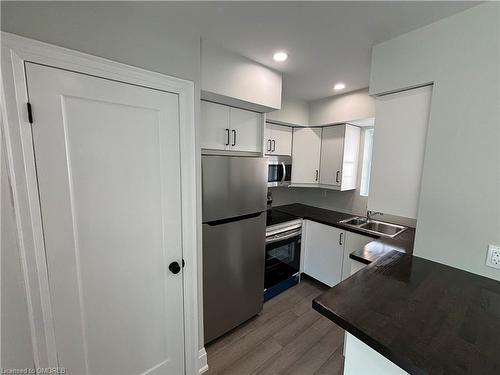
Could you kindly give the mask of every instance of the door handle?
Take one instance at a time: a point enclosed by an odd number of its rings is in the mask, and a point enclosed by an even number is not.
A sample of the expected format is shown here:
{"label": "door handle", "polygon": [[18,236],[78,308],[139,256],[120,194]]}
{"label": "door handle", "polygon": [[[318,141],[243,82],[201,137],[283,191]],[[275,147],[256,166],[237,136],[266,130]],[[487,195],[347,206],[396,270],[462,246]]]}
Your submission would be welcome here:
{"label": "door handle", "polygon": [[340,171],[337,171],[336,174],[336,182],[339,183],[340,181],[339,182],[339,177]]}
{"label": "door handle", "polygon": [[225,144],[226,146],[229,145],[230,141],[229,129],[226,128],[225,131],[226,129],[227,141],[226,139],[226,144]]}
{"label": "door handle", "polygon": [[270,152],[271,152],[272,147],[271,146],[272,142],[271,139],[268,139],[268,147],[267,151]]}
{"label": "door handle", "polygon": [[233,135],[233,141],[232,146],[235,146],[236,144],[236,130],[233,129],[232,131]]}
{"label": "door handle", "polygon": [[319,173],[319,171],[317,170],[315,170],[315,181],[318,181]]}
{"label": "door handle", "polygon": [[283,176],[281,182],[282,183],[284,183],[286,176],[286,167],[284,162],[281,163],[283,170]]}
{"label": "door handle", "polygon": [[178,274],[180,272],[181,268],[181,267],[178,262],[174,261],[175,262],[170,263],[169,267],[168,267],[170,271],[174,274]]}
{"label": "door handle", "polygon": [[343,245],[343,232],[341,232],[339,238],[339,245]]}
{"label": "door handle", "polygon": [[276,151],[275,150],[275,140],[272,140],[272,146],[273,144],[272,148],[272,152]]}

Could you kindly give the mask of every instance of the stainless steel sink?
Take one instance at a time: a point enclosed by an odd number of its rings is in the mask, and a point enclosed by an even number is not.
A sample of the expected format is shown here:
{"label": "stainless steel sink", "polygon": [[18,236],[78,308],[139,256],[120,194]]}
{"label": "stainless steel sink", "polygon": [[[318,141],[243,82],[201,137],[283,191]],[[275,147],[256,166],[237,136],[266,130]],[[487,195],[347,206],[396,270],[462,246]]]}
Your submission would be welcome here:
{"label": "stainless steel sink", "polygon": [[342,223],[350,225],[359,226],[362,224],[367,223],[367,219],[366,218],[354,217],[356,218],[352,218],[342,221]]}
{"label": "stainless steel sink", "polygon": [[383,222],[375,220],[368,220],[367,218],[359,217],[353,217],[339,222],[341,223],[350,226],[358,230],[377,235],[382,236],[390,237],[392,238],[398,235],[408,228],[407,227],[390,223]]}

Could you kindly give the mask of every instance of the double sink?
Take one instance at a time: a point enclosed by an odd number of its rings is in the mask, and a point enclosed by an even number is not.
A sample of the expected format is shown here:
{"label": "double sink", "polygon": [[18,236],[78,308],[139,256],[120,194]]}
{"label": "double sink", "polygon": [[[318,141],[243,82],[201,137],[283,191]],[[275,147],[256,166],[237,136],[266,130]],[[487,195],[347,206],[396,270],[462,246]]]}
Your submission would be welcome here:
{"label": "double sink", "polygon": [[358,230],[377,235],[382,236],[393,238],[395,237],[407,229],[407,227],[390,223],[383,222],[360,217],[353,217],[339,222],[343,224],[357,229]]}

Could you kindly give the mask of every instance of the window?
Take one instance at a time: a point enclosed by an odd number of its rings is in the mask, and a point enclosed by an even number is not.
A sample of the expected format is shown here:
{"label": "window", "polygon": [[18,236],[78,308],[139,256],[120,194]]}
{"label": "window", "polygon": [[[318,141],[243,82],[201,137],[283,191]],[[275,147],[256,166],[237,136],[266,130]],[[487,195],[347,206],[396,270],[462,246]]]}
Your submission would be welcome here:
{"label": "window", "polygon": [[374,128],[370,128],[365,130],[362,166],[362,171],[360,189],[360,196],[368,196],[369,192],[370,177],[371,169],[372,158],[373,144]]}

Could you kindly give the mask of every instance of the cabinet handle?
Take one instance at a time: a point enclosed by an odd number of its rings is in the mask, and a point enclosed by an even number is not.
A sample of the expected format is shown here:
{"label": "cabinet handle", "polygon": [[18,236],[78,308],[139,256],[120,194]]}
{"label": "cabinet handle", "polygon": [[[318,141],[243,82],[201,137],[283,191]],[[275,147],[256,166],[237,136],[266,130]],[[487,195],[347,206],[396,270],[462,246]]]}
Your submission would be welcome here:
{"label": "cabinet handle", "polygon": [[271,152],[272,146],[271,147],[272,142],[271,139],[268,139],[268,147],[267,151],[270,152]]}
{"label": "cabinet handle", "polygon": [[227,139],[226,144],[226,146],[228,146],[230,142],[229,128],[228,130],[226,127],[225,131],[226,130]]}
{"label": "cabinet handle", "polygon": [[339,177],[340,171],[337,171],[336,174],[336,182],[339,183],[340,181],[339,182]]}
{"label": "cabinet handle", "polygon": [[275,140],[272,140],[272,152],[276,151],[275,150]]}
{"label": "cabinet handle", "polygon": [[233,133],[233,141],[232,146],[235,146],[236,144],[236,130],[233,129],[232,131]]}
{"label": "cabinet handle", "polygon": [[339,245],[343,245],[343,232],[341,232],[339,238]]}
{"label": "cabinet handle", "polygon": [[315,170],[315,181],[318,181],[319,173],[319,171],[317,170]]}

